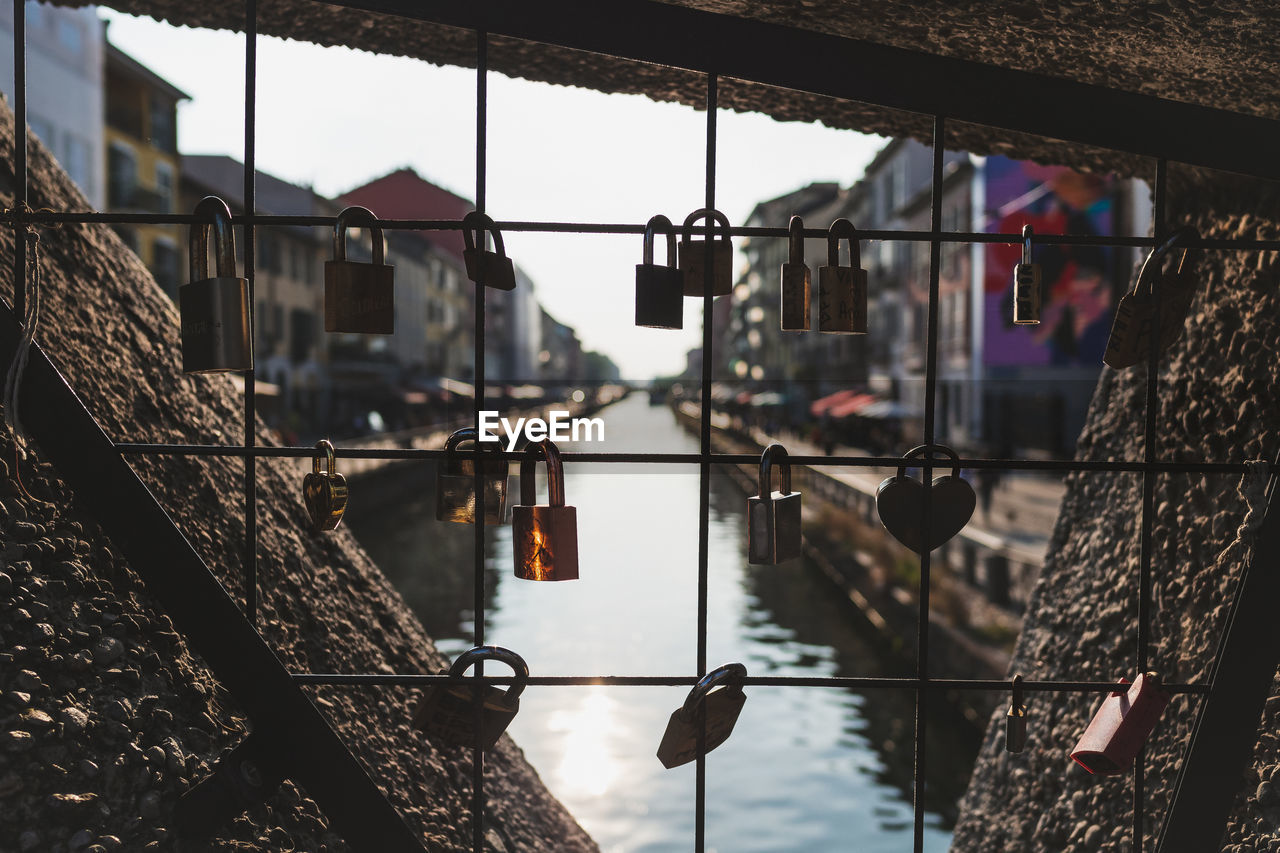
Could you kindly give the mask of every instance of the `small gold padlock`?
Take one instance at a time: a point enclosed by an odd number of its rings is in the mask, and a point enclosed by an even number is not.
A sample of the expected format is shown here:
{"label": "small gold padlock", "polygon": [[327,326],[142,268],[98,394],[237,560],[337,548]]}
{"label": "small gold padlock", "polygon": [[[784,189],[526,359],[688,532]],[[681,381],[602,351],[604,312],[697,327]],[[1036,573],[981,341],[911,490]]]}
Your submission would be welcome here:
{"label": "small gold padlock", "polygon": [[789,240],[788,261],[781,266],[781,331],[806,331],[810,328],[811,274],[804,255],[803,219],[794,214],[789,221]]}
{"label": "small gold padlock", "polygon": [[[1116,308],[1112,329],[1103,358],[1104,363],[1116,369],[1126,368],[1146,359],[1150,353],[1152,331],[1157,322],[1157,308],[1159,316],[1159,332],[1156,338],[1156,352],[1163,352],[1180,337],[1197,288],[1193,273],[1198,258],[1184,245],[1175,269],[1163,272],[1164,262],[1169,253],[1181,244],[1200,238],[1195,228],[1185,227],[1174,232],[1164,244],[1154,249],[1145,260],[1132,290],[1122,298]],[[1160,302],[1157,306],[1157,280]]]}
{"label": "small gold padlock", "polygon": [[[849,220],[841,218],[832,223],[828,233],[828,264],[819,269],[819,331],[825,333],[866,334],[868,321],[868,294],[867,271],[861,268],[859,242],[856,230]],[[840,238],[847,238],[850,246],[850,267],[839,266],[839,242]]]}
{"label": "small gold padlock", "polygon": [[[477,211],[472,211],[463,218],[464,260],[468,278],[472,281],[495,289],[511,291],[516,287],[516,279],[512,260],[506,255],[502,236],[492,218]],[[486,249],[486,232],[492,236],[496,251]]]}
{"label": "small gold padlock", "polygon": [[[210,220],[191,225],[189,245],[190,283],[179,287],[183,373],[248,372],[254,368],[251,309],[247,279],[236,276],[234,236],[229,208],[219,197],[207,196],[197,204],[193,215]],[[209,222],[212,224],[215,261],[214,277],[208,277]]]}
{"label": "small gold padlock", "polygon": [[[715,749],[729,738],[746,700],[742,687],[747,671],[742,663],[729,663],[715,669],[699,680],[689,693],[684,704],[672,713],[657,752],[657,756],[665,768],[670,769],[687,763]],[[701,754],[698,749],[699,733],[706,727]]]}
{"label": "small gold padlock", "polygon": [[[311,518],[312,530],[317,533],[335,529],[341,522],[348,500],[348,487],[344,476],[336,471],[336,454],[331,442],[325,438],[316,444],[313,459],[313,472],[305,476],[303,486],[304,502]],[[325,459],[325,467],[322,472],[321,458]]]}
{"label": "small gold padlock", "polygon": [[485,525],[500,525],[504,520],[509,465],[502,455],[499,441],[481,442],[477,428],[469,427],[453,432],[446,441],[444,459],[440,461],[436,482],[436,520],[475,524],[476,518],[475,463],[472,459],[460,458],[457,452],[462,443],[470,441],[479,453]]}
{"label": "small gold padlock", "polygon": [[1013,321],[1015,325],[1036,325],[1040,323],[1042,298],[1041,293],[1041,270],[1039,265],[1032,262],[1032,248],[1033,230],[1031,224],[1023,226],[1022,234],[1023,238],[1022,261],[1014,267],[1014,298]]}
{"label": "small gold padlock", "polygon": [[[491,750],[519,711],[519,698],[529,678],[529,669],[524,659],[511,650],[496,646],[482,646],[473,648],[459,656],[447,671],[451,681],[445,684],[432,684],[424,690],[423,699],[413,715],[412,725],[437,743],[455,746],[477,746],[482,750]],[[516,679],[507,690],[484,684],[466,684],[463,675],[472,665],[487,660],[494,660],[511,666]]]}
{"label": "small gold padlock", "polygon": [[[526,580],[545,581],[575,580],[579,578],[576,507],[565,505],[563,468],[558,450],[548,438],[528,445],[520,466],[521,504],[512,507],[512,533],[515,576]],[[549,504],[537,504],[535,479],[538,456],[544,456],[547,464]]]}
{"label": "small gold padlock", "polygon": [[[733,249],[729,231],[730,227],[727,217],[718,210],[706,208],[692,212],[684,221],[684,231],[678,249],[678,263],[683,275],[684,296],[702,298],[709,283],[712,297],[727,295],[732,291],[733,277]],[[710,221],[713,235],[711,241],[711,258],[712,268],[708,281],[707,258],[707,241],[691,239],[695,224],[704,219]],[[716,226],[719,226],[719,237],[714,236]]]}

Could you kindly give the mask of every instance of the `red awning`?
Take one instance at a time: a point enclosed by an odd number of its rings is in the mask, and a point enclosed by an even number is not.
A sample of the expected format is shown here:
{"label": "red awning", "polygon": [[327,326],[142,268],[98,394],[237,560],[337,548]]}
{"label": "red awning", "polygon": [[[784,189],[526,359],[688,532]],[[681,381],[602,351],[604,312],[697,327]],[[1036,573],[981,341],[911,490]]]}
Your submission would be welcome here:
{"label": "red awning", "polygon": [[830,408],[829,413],[832,418],[839,419],[854,415],[876,401],[876,396],[869,394],[858,394]]}
{"label": "red awning", "polygon": [[810,406],[810,414],[818,418],[834,406],[839,404],[859,394],[856,390],[846,389],[816,400]]}

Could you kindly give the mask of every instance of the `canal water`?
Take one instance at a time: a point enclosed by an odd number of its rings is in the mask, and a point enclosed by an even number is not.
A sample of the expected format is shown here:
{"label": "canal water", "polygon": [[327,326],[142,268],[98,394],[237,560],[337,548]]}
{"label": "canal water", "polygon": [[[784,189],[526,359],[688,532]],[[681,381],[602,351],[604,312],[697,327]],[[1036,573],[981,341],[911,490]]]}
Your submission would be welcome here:
{"label": "canal water", "polygon": [[[566,501],[578,508],[581,580],[564,583],[534,583],[513,578],[509,526],[488,532],[486,641],[516,650],[536,675],[693,675],[696,669],[699,480],[697,464],[570,464],[566,477]],[[858,691],[826,687],[751,687],[733,736],[707,758],[706,849],[730,853],[758,851],[858,851],[894,853],[911,850],[914,699],[908,690]],[[694,764],[666,771],[654,755],[670,714],[686,697],[684,687],[528,687],[510,731],[546,784],[607,852],[690,851],[694,832]],[[814,569],[798,561],[779,567],[751,566],[746,562],[745,495],[723,471],[713,471],[710,496],[708,666],[741,661],[754,676],[910,675],[904,662],[882,659],[840,593]],[[349,518],[352,530],[414,608],[443,652],[452,657],[469,647],[472,633],[471,526],[434,522],[433,472],[420,465],[405,473],[421,483],[420,496]],[[956,805],[972,765],[978,735],[944,712],[931,721],[925,850],[946,851]],[[697,453],[697,439],[680,428],[669,408],[651,406],[641,393],[602,410],[606,441],[561,448],[624,452]],[[512,499],[520,493],[513,475]]]}

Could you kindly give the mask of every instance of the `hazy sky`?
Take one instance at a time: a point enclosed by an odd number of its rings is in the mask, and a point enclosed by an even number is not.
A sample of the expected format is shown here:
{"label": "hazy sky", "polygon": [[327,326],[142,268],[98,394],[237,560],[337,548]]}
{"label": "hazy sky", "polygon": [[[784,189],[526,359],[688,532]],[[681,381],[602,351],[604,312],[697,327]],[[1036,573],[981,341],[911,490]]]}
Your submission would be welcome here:
{"label": "hazy sky", "polygon": [[[260,36],[257,83],[257,167],[262,171],[333,196],[406,165],[426,178],[466,198],[475,198],[475,71]],[[637,96],[601,94],[590,90],[529,82],[489,73],[487,212],[498,220],[642,223],[658,212],[678,223],[703,203],[705,113]],[[630,379],[680,371],[686,351],[701,341],[701,300],[688,299],[682,332],[634,327],[634,266],[642,260],[639,236],[504,234],[507,251],[534,280],[539,300],[552,315],[576,328],[585,347],[610,354]],[[192,96],[179,112],[179,150],[189,154],[222,153],[243,160],[244,39],[239,33],[181,28],[103,10],[110,41]],[[884,140],[877,137],[721,110],[718,115],[717,207],[737,226],[757,203],[815,181],[854,182]]]}

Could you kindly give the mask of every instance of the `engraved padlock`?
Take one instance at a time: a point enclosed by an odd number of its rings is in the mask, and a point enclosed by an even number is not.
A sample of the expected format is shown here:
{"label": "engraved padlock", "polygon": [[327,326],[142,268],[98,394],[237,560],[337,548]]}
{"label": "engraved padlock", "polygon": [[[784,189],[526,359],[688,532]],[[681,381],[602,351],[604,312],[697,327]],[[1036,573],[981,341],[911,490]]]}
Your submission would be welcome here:
{"label": "engraved padlock", "polygon": [[[506,254],[502,236],[491,217],[473,210],[463,218],[464,258],[467,275],[471,281],[500,290],[513,290],[516,286],[513,262]],[[486,233],[492,236],[496,251],[486,249]]]}
{"label": "engraved padlock", "polygon": [[1111,692],[1103,701],[1070,755],[1073,760],[1091,774],[1102,775],[1115,775],[1125,772],[1132,764],[1138,753],[1157,723],[1171,696],[1163,690],[1160,677],[1154,671],[1139,675],[1132,685],[1125,679],[1120,679],[1119,685],[1128,688]]}
{"label": "engraved padlock", "polygon": [[475,464],[472,459],[461,457],[457,451],[462,442],[472,442],[482,460],[480,468],[484,506],[484,518],[487,525],[501,525],[505,514],[509,462],[501,455],[500,442],[480,442],[477,429],[469,427],[457,431],[450,435],[445,444],[445,457],[440,463],[436,480],[436,520],[475,524],[476,515]]}
{"label": "engraved padlock", "polygon": [[1022,234],[1023,238],[1022,261],[1014,267],[1014,295],[1013,322],[1017,325],[1035,325],[1040,323],[1041,309],[1041,270],[1039,265],[1032,262],[1032,248],[1033,230],[1031,224],[1023,226]]}
{"label": "engraved padlock", "polygon": [[[326,261],[324,270],[325,280],[324,318],[325,332],[392,335],[395,327],[394,296],[394,267],[384,263],[384,243],[382,231],[375,215],[364,207],[347,207],[338,214],[334,228],[333,247],[334,259]],[[346,230],[356,222],[366,224],[372,234],[372,263],[347,260]]]}
{"label": "engraved padlock", "polygon": [[811,274],[804,257],[803,220],[799,215],[792,215],[789,225],[788,261],[781,266],[781,329],[787,331],[806,331],[810,328]]}
{"label": "engraved padlock", "polygon": [[[732,291],[732,270],[733,250],[727,217],[718,210],[704,208],[693,212],[686,218],[678,252],[679,266],[682,272],[684,296],[703,298],[708,281],[706,265],[706,240],[694,240],[691,236],[698,221],[708,219],[712,229],[711,252],[712,267],[710,279],[711,294],[715,297],[727,295]],[[715,236],[715,227],[719,225],[719,236]]]}
{"label": "engraved padlock", "polygon": [[[345,477],[336,471],[336,454],[331,442],[325,438],[316,444],[313,455],[313,472],[305,476],[303,486],[304,502],[310,516],[313,532],[321,532],[335,529],[340,523],[347,505],[349,492]],[[322,459],[326,460],[324,470],[320,467]]]}
{"label": "engraved padlock", "polygon": [[[512,507],[512,532],[515,576],[526,580],[547,581],[575,580],[579,578],[576,515],[576,507],[565,505],[563,468],[558,450],[548,438],[528,444],[520,466],[521,504]],[[544,457],[547,464],[549,504],[536,504],[536,471],[539,454]]]}
{"label": "engraved padlock", "polygon": [[[828,233],[828,264],[819,268],[819,332],[863,335],[867,332],[868,314],[868,289],[867,272],[861,268],[859,242],[856,230],[850,221],[842,218],[832,223]],[[839,266],[839,241],[842,237],[849,240],[851,266]]]}
{"label": "engraved padlock", "polygon": [[[236,276],[235,249],[230,210],[220,198],[208,195],[197,204],[193,215],[210,220],[191,225],[189,245],[191,282],[179,288],[183,373],[242,372],[253,370],[253,337],[248,280]],[[215,276],[208,278],[208,241],[210,222],[213,229]]]}
{"label": "engraved padlock", "polygon": [[[684,280],[682,271],[675,266],[677,254],[675,232],[670,220],[661,214],[650,219],[646,226],[643,241],[643,262],[636,267],[635,322],[637,326],[668,329],[681,329],[683,320],[683,296]],[[666,234],[666,266],[654,264],[654,236],[659,229]]]}
{"label": "engraved padlock", "polygon": [[1024,749],[1027,739],[1027,717],[1026,708],[1022,700],[1022,676],[1019,674],[1014,677],[1012,684],[1012,694],[1011,703],[1006,714],[1005,741],[1005,748],[1008,753],[1019,753]]}
{"label": "engraved padlock", "polygon": [[1183,248],[1174,268],[1166,273],[1163,268],[1167,256],[1180,243],[1200,239],[1195,228],[1185,227],[1175,231],[1166,242],[1149,253],[1140,271],[1132,291],[1123,296],[1117,306],[1112,328],[1103,358],[1104,363],[1116,369],[1126,368],[1146,359],[1150,353],[1152,329],[1156,326],[1158,312],[1160,330],[1156,342],[1157,352],[1162,352],[1174,343],[1181,334],[1196,290],[1196,283],[1193,273],[1197,259],[1190,249]]}
{"label": "engraved padlock", "polygon": [[[777,564],[802,555],[801,494],[791,490],[791,472],[787,452],[783,446],[775,443],[768,446],[761,455],[759,471],[759,495],[748,498],[748,559],[750,564]],[[775,465],[780,468],[780,491],[772,490],[771,468]]]}
{"label": "engraved padlock", "polygon": [[[412,718],[412,725],[435,742],[455,746],[478,747],[482,750],[491,750],[519,710],[519,698],[525,687],[529,676],[528,666],[522,657],[509,649],[496,646],[481,646],[470,649],[458,657],[447,671],[451,682],[430,684],[424,691],[423,698]],[[469,685],[463,675],[472,665],[486,660],[494,660],[509,665],[514,672],[515,680],[508,689],[474,682]]]}
{"label": "engraved padlock", "polygon": [[702,755],[713,750],[726,741],[732,732],[746,699],[741,685],[748,672],[742,663],[728,663],[712,671],[699,680],[689,693],[683,705],[672,713],[657,752],[657,756],[665,768],[670,769],[688,763],[698,757],[698,738],[705,725]]}

